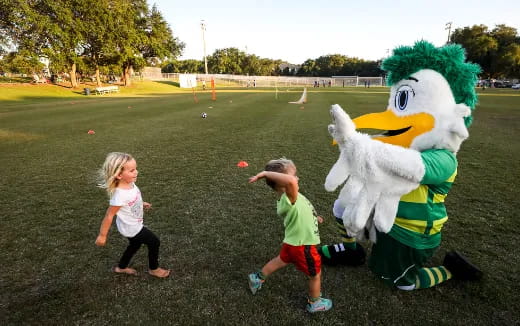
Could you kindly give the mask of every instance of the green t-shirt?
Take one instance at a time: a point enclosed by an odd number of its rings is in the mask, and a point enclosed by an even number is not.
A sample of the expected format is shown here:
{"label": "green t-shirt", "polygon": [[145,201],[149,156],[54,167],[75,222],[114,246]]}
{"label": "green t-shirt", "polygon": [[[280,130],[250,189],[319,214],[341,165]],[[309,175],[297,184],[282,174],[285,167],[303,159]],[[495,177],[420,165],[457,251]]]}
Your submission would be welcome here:
{"label": "green t-shirt", "polygon": [[317,215],[313,206],[308,199],[299,193],[296,201],[293,205],[285,193],[284,193],[277,202],[277,214],[284,218],[285,236],[283,242],[287,244],[295,246],[306,245],[315,245],[320,243],[318,227]]}
{"label": "green t-shirt", "polygon": [[421,155],[425,168],[425,173],[420,186],[411,192],[401,197],[398,208],[396,219],[389,235],[400,242],[410,247],[418,249],[425,249],[437,247],[441,241],[441,230],[443,225],[448,219],[444,201],[451,187],[457,173],[457,160],[454,154],[446,150],[437,149],[433,149],[422,152]]}

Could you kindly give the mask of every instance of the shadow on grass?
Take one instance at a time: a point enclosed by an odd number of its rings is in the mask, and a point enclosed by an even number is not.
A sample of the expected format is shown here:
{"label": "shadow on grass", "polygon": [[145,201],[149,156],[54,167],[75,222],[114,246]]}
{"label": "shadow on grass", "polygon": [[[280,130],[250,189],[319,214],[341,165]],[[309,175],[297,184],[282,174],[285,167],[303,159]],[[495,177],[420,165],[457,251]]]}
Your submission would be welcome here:
{"label": "shadow on grass", "polygon": [[177,87],[181,87],[180,86],[179,82],[167,81],[154,81],[158,83],[174,86]]}

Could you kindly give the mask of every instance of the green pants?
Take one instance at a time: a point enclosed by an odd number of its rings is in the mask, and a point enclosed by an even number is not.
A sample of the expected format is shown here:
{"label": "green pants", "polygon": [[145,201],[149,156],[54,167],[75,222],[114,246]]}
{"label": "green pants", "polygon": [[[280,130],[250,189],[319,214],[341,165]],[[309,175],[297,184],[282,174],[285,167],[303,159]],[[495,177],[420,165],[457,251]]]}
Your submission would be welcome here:
{"label": "green pants", "polygon": [[405,245],[384,233],[377,232],[377,241],[372,247],[372,251],[369,260],[369,267],[376,276],[382,279],[388,284],[392,286],[405,286],[415,284],[418,272],[433,255],[438,247],[426,249],[416,249]]}

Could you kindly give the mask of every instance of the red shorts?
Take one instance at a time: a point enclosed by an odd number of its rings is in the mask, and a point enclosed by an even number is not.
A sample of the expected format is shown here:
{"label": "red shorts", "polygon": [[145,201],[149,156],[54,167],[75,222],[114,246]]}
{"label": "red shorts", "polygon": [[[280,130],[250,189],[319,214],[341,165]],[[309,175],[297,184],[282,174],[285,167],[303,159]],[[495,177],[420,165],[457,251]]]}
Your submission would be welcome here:
{"label": "red shorts", "polygon": [[294,264],[297,269],[310,276],[314,276],[320,273],[321,269],[321,258],[317,250],[315,245],[308,245],[294,246],[284,243],[280,252],[280,257],[283,262],[288,264],[290,263]]}

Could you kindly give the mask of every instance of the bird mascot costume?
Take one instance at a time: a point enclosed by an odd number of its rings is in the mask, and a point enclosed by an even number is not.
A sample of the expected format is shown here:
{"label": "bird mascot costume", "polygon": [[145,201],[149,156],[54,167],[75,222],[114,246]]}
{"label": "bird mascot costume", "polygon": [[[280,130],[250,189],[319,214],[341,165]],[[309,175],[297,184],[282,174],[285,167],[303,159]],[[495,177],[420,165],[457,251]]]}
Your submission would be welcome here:
{"label": "bird mascot costume", "polygon": [[[413,47],[407,46],[396,48],[392,56],[383,61],[382,68],[388,72],[387,81],[391,89],[387,108],[385,112],[368,114],[352,119],[338,104],[331,107],[332,123],[328,128],[334,142],[338,144],[340,151],[339,157],[326,178],[325,187],[327,191],[334,191],[338,186],[343,185],[333,209],[342,234],[342,243],[320,247],[320,253],[325,264],[361,265],[365,260],[365,250],[356,240],[368,239],[373,243],[369,260],[369,267],[376,276],[392,286],[405,290],[428,288],[452,278],[475,280],[482,276],[482,272],[457,251],[447,252],[442,266],[430,268],[425,265],[440,245],[442,227],[448,219],[444,201],[456,177],[458,164],[456,154],[464,140],[469,136],[467,127],[472,123],[472,112],[477,101],[475,86],[480,66],[465,62],[465,52],[459,45],[451,44],[438,48],[425,41],[418,41]],[[377,136],[360,133],[358,129],[373,129],[382,131]]]}

